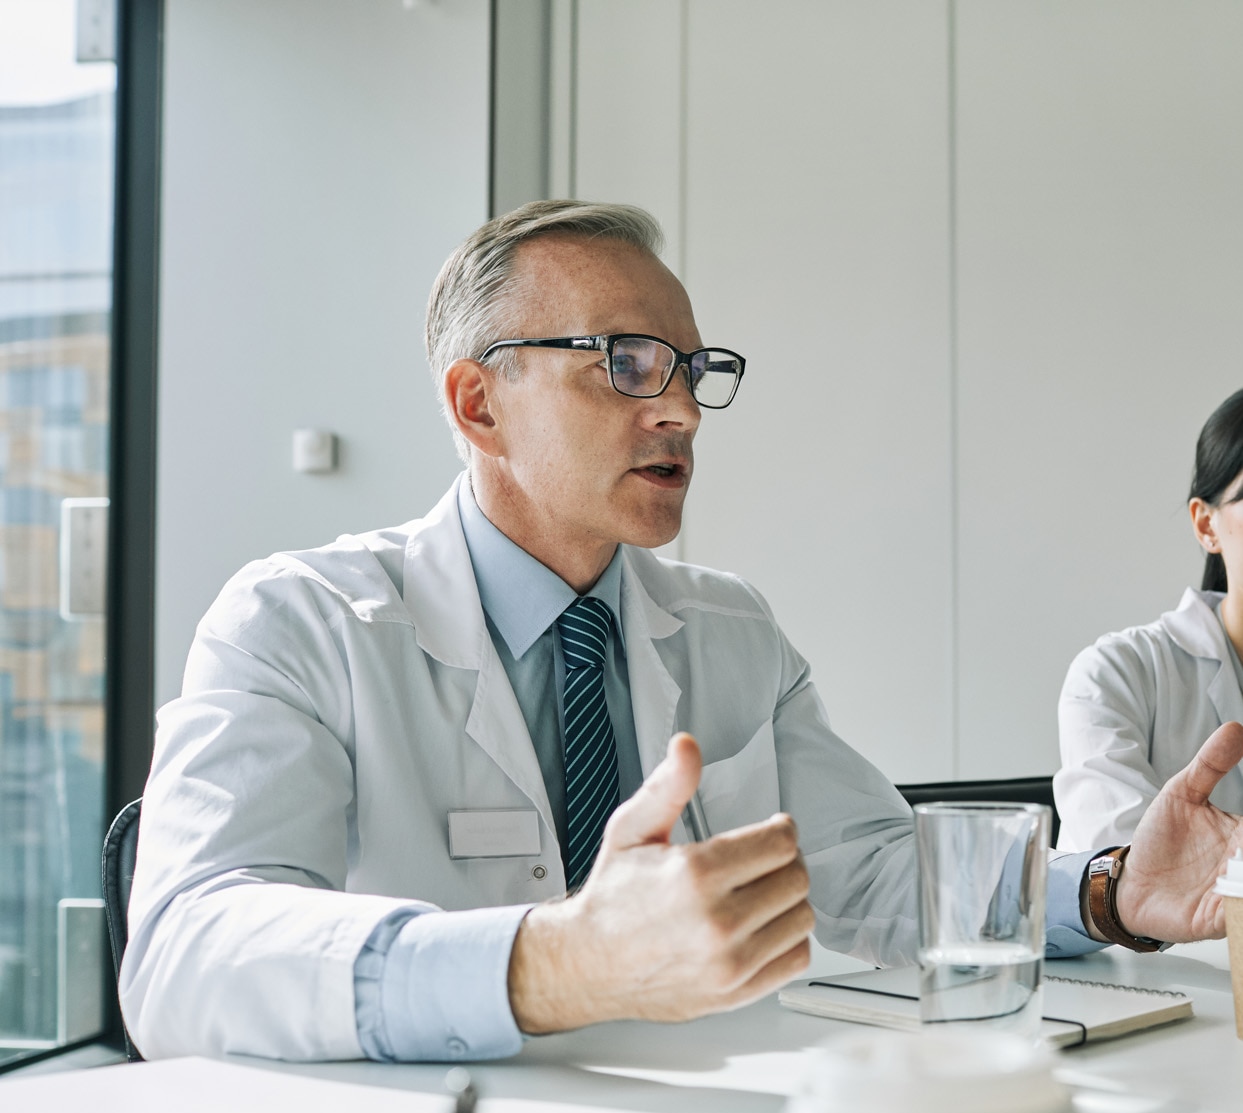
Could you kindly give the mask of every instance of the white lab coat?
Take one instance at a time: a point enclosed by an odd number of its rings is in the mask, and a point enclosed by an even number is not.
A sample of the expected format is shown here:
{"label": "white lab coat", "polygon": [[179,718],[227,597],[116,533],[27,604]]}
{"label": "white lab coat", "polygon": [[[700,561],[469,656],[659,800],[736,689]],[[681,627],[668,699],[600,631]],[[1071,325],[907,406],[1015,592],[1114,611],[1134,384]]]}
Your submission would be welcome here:
{"label": "white lab coat", "polygon": [[[1200,746],[1224,721],[1243,721],[1243,701],[1226,638],[1214,609],[1222,594],[1187,589],[1176,611],[1166,613],[1153,623],[1105,635],[1072,661],[1059,701],[1059,731],[1062,765],[1053,782],[1061,823],[1059,850],[1088,850],[1129,843],[1140,818],[1166,781],[1188,763]],[[1235,813],[1243,812],[1243,769],[1230,771],[1209,798],[1220,807]]]}
{"label": "white lab coat", "polygon": [[[200,625],[187,664],[183,695],[161,710],[154,761],[145,796],[121,987],[124,1016],[147,1057],[229,1051],[292,1059],[358,1058],[354,997],[354,960],[375,926],[393,910],[413,907],[452,910],[540,901],[564,893],[564,872],[540,767],[516,699],[487,630],[459,518],[456,483],[426,519],[250,564],[229,582]],[[663,758],[669,737],[680,728],[695,732],[705,755],[700,797],[714,833],[788,810],[798,821],[822,943],[871,958],[910,962],[915,950],[914,854],[910,809],[882,775],[832,733],[804,662],[783,636],[762,598],[737,577],[659,559],[646,550],[624,549],[621,604],[637,741],[645,776]],[[539,811],[540,853],[518,858],[451,859],[447,843],[447,813],[460,809],[533,809]]]}

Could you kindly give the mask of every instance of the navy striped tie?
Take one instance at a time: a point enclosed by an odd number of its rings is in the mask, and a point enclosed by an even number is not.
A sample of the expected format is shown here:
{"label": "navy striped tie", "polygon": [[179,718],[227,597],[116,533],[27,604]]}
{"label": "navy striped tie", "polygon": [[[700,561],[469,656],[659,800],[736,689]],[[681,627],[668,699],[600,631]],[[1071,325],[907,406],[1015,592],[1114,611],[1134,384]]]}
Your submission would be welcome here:
{"label": "navy striped tie", "polygon": [[566,670],[564,697],[565,763],[567,824],[567,847],[564,855],[568,890],[576,888],[588,873],[598,851],[606,821],[620,800],[615,740],[606,702],[603,675],[603,662],[612,615],[607,604],[593,597],[582,597],[568,607],[557,620]]}

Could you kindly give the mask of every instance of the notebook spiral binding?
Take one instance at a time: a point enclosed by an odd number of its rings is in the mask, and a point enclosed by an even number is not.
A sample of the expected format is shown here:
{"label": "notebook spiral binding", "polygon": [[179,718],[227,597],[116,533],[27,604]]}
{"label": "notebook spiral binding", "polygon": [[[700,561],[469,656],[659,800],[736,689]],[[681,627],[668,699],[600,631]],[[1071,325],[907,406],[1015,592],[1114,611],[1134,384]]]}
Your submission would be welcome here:
{"label": "notebook spiral binding", "polygon": [[1066,984],[1090,985],[1096,987],[1113,989],[1125,992],[1163,996],[1184,999],[1187,995],[1179,991],[1116,984],[1077,978],[1070,978],[1045,975],[1043,980],[1047,982],[1056,982]]}

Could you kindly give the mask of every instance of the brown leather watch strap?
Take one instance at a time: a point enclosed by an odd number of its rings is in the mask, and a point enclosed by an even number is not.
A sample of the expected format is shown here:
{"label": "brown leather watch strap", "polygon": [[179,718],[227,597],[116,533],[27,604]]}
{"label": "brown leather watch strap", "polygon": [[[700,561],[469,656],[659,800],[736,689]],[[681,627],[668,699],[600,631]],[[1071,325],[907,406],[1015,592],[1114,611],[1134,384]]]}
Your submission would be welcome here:
{"label": "brown leather watch strap", "polygon": [[1093,859],[1088,866],[1088,905],[1094,928],[1107,940],[1134,951],[1147,953],[1159,950],[1163,945],[1160,941],[1133,935],[1124,929],[1118,919],[1116,907],[1116,885],[1130,847],[1125,845]]}

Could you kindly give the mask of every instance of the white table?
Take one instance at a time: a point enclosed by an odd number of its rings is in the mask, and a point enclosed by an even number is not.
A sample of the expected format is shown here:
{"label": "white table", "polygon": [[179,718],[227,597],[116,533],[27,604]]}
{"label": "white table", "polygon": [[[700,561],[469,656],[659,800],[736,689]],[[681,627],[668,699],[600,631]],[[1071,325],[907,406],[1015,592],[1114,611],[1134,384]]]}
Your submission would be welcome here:
{"label": "white table", "polygon": [[[529,1041],[519,1057],[501,1062],[469,1065],[483,1098],[478,1113],[524,1113],[541,1107],[567,1112],[570,1107],[664,1113],[706,1110],[715,1113],[777,1113],[805,1071],[810,1047],[851,1026],[784,1010],[771,996],[745,1009],[680,1025],[620,1022]],[[143,1113],[224,1109],[229,1113],[297,1107],[303,1113],[364,1107],[371,1113],[438,1111],[452,1108],[441,1095],[446,1065],[385,1065],[369,1063],[287,1064],[233,1056],[225,1065],[192,1060],[112,1067],[0,1083],[0,1109]],[[1060,1067],[1145,1093],[1175,1095],[1203,1113],[1239,1113],[1243,1108],[1243,1041],[1236,1039],[1225,942],[1181,946],[1163,955],[1137,956],[1114,948],[1089,958],[1050,963],[1050,969],[1072,964],[1076,976],[1136,985],[1185,988],[1194,998],[1196,1018],[1121,1039],[1060,1053]],[[816,975],[858,968],[860,964],[821,951],[812,965]]]}

